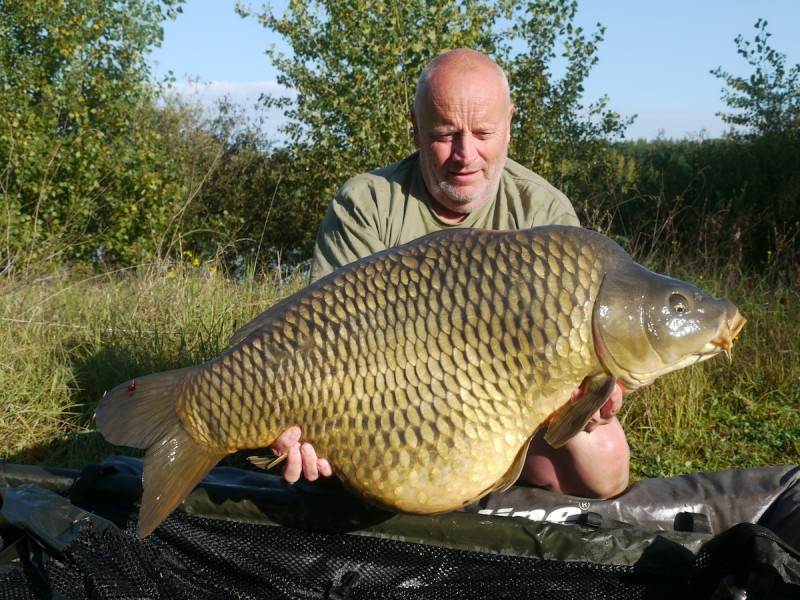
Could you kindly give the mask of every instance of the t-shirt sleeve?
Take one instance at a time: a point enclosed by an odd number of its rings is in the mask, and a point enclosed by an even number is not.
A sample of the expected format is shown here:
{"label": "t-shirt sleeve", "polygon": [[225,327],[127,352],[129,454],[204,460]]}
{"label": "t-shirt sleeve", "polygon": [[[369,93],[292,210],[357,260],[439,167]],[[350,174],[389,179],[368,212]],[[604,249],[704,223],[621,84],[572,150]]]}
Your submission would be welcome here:
{"label": "t-shirt sleeve", "polygon": [[547,209],[547,224],[560,225],[580,226],[580,222],[572,205],[565,195],[559,192],[550,203]]}
{"label": "t-shirt sleeve", "polygon": [[371,186],[353,184],[349,181],[336,195],[328,209],[318,231],[311,268],[311,278],[312,282],[352,262],[386,248],[385,244],[379,237],[379,215]]}

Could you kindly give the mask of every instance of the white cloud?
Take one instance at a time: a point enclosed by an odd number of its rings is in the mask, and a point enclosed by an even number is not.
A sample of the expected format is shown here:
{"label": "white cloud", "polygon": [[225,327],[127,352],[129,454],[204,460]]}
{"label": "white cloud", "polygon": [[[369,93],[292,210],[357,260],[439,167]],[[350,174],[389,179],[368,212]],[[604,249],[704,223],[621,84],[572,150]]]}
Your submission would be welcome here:
{"label": "white cloud", "polygon": [[197,102],[213,114],[219,101],[226,98],[235,105],[242,107],[247,115],[261,121],[262,127],[277,144],[285,140],[280,130],[287,122],[282,109],[271,108],[267,109],[260,101],[262,95],[294,98],[297,92],[274,81],[237,82],[223,81],[208,81],[208,82],[186,80],[173,82],[168,86],[168,90],[190,102]]}
{"label": "white cloud", "polygon": [[195,81],[183,81],[170,84],[170,89],[188,99],[200,100],[203,104],[211,104],[225,97],[238,104],[244,105],[256,103],[263,94],[278,96],[287,96],[292,97],[296,94],[290,89],[274,81],[237,82],[223,81],[211,81],[207,82]]}

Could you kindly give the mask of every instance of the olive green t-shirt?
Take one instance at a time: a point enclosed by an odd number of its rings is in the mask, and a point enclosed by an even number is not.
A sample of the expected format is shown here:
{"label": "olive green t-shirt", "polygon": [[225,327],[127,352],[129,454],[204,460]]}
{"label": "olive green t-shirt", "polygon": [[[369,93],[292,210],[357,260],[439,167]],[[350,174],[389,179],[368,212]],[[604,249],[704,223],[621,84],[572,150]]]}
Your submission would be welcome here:
{"label": "olive green t-shirt", "polygon": [[508,159],[501,175],[498,191],[494,198],[468,215],[466,219],[456,224],[445,223],[434,212],[422,176],[419,153],[415,152],[400,162],[350,179],[338,191],[323,220],[317,236],[311,273],[312,282],[347,264],[376,252],[408,242],[430,233],[455,227],[470,227],[500,230],[516,229],[549,224],[580,225],[574,210],[565,195],[535,173]]}

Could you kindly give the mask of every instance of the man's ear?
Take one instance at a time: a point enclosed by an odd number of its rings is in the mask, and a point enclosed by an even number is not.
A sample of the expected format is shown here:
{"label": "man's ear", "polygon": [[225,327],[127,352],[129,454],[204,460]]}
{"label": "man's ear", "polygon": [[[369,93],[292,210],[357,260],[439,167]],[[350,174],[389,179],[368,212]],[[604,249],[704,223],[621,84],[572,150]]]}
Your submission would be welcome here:
{"label": "man's ear", "polygon": [[414,110],[412,107],[410,114],[412,124],[413,132],[413,140],[416,148],[420,149],[421,143],[419,131],[419,128],[416,115]]}

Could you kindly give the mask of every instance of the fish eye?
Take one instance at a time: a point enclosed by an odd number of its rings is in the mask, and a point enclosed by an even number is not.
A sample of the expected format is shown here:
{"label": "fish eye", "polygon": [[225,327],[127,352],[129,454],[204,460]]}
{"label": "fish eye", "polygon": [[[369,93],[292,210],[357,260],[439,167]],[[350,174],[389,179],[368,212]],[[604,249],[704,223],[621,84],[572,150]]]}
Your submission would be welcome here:
{"label": "fish eye", "polygon": [[674,312],[679,316],[683,316],[687,309],[687,299],[681,294],[677,293],[673,293],[669,299],[670,304]]}

